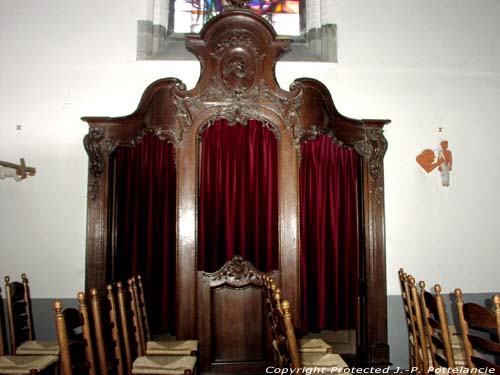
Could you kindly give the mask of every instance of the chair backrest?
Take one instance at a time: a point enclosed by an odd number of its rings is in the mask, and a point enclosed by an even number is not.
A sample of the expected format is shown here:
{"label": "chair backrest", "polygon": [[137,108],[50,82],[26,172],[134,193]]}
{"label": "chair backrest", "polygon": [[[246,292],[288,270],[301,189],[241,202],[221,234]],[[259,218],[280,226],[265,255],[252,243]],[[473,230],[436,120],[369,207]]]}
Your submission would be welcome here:
{"label": "chair backrest", "polygon": [[91,289],[91,302],[92,314],[94,325],[100,372],[103,375],[123,375],[124,372],[119,333],[119,329],[114,298],[111,285],[108,285],[106,297],[101,302],[101,298],[95,288]]}
{"label": "chair backrest", "polygon": [[266,314],[268,319],[269,329],[271,337],[272,343],[271,349],[273,354],[272,358],[274,366],[277,368],[282,368],[281,357],[278,349],[278,344],[280,340],[280,336],[278,332],[278,312],[276,306],[275,293],[279,293],[279,299],[281,302],[281,294],[280,290],[276,285],[273,277],[268,275],[269,276],[264,277],[264,297]]}
{"label": "chair backrest", "polygon": [[434,287],[435,295],[425,290],[425,282],[421,281],[419,283],[423,318],[427,336],[427,340],[429,345],[434,368],[442,367],[447,368],[455,368],[455,363],[453,351],[451,343],[447,317],[443,298],[441,294],[441,287],[438,283]]}
{"label": "chair backrest", "polygon": [[[500,373],[500,366],[495,363],[477,355],[476,351],[493,355],[497,358],[500,356],[500,295],[493,295],[493,302],[495,309],[495,313],[481,305],[473,303],[464,303],[462,297],[462,291],[456,288],[455,293],[457,300],[457,310],[464,346],[467,364],[467,368],[494,369],[495,373]],[[487,338],[485,334],[493,336],[495,338]]]}
{"label": "chair backrest", "polygon": [[293,325],[289,302],[286,299],[281,302],[277,312],[278,321],[277,328],[277,338],[275,343],[279,357],[278,362],[280,368],[298,369],[301,367],[297,341],[295,334],[295,329]]}
{"label": "chair backrest", "polygon": [[409,289],[410,302],[409,306],[410,310],[410,317],[413,321],[415,337],[413,338],[414,342],[415,365],[421,374],[427,375],[429,370],[429,361],[427,341],[424,323],[421,310],[420,299],[415,283],[415,280],[410,274],[406,277]]}
{"label": "chair backrest", "polygon": [[135,309],[131,301],[132,290],[131,285],[131,280],[129,280],[128,288],[123,288],[122,282],[117,282],[116,285],[118,304],[120,326],[123,340],[123,347],[125,355],[126,363],[125,371],[127,374],[131,374],[133,361],[139,356],[144,355],[141,350],[138,328],[137,314],[135,313]]}
{"label": "chair backrest", "polygon": [[63,375],[96,375],[92,340],[87,307],[84,293],[78,293],[79,309],[71,308],[65,308],[64,311],[60,300],[55,300],[53,304],[55,312],[55,320],[59,346],[60,350],[60,363]]}
{"label": "chair backrest", "polygon": [[140,355],[145,355],[147,343],[147,341],[151,341],[151,337],[149,331],[149,325],[146,308],[142,285],[142,281],[139,275],[137,278],[133,277],[128,280],[128,285],[131,307],[133,312],[137,318],[137,337],[139,344],[139,351]]}
{"label": "chair backrest", "polygon": [[275,339],[276,321],[274,301],[273,295],[276,289],[276,284],[275,286],[274,279],[270,276],[266,276],[264,279],[264,299],[266,312],[271,330],[272,338]]}
{"label": "chair backrest", "polygon": [[417,354],[415,350],[415,341],[418,340],[417,337],[415,322],[413,318],[411,304],[411,295],[407,275],[401,267],[398,273],[400,284],[402,299],[403,307],[405,315],[405,319],[407,324],[408,337],[409,353],[409,360],[410,368],[415,367],[417,362]]}
{"label": "chair backrest", "polygon": [[9,276],[5,276],[5,287],[7,311],[9,326],[11,346],[11,353],[16,354],[17,349],[23,342],[33,340],[35,339],[33,320],[32,316],[31,301],[28,280],[25,273],[21,274],[22,282],[12,281],[11,283]]}
{"label": "chair backrest", "polygon": [[152,337],[149,325],[149,321],[148,317],[146,301],[142,280],[142,275],[137,275],[135,279],[133,277],[132,279],[135,283],[135,287],[134,291],[136,294],[137,303],[139,304],[140,320],[141,325],[143,333],[142,335],[145,341],[152,341]]}

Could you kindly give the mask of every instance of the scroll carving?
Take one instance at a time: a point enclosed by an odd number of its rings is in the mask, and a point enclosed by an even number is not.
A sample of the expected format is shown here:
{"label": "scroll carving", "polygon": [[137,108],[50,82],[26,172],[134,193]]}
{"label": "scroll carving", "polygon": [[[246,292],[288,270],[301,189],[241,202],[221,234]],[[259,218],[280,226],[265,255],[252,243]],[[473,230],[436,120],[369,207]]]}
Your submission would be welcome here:
{"label": "scroll carving", "polygon": [[117,146],[116,142],[111,141],[105,138],[105,131],[101,128],[93,127],[89,129],[89,133],[84,138],[84,145],[89,157],[89,180],[88,191],[90,196],[93,201],[97,200],[97,196],[102,180],[102,176],[104,172],[104,165],[109,155]]}
{"label": "scroll carving", "polygon": [[221,37],[221,41],[218,42],[215,52],[214,51],[213,56],[219,59],[223,56],[225,52],[229,49],[237,47],[243,48],[251,51],[255,59],[260,60],[264,60],[265,54],[261,52],[254,39],[250,33],[242,31],[231,31]]}
{"label": "scroll carving", "polygon": [[[194,118],[207,109],[217,107],[215,118],[226,118],[232,124],[238,123],[245,124],[252,119],[256,119],[267,122],[262,116],[262,106],[259,99],[264,98],[267,103],[265,107],[282,117],[286,130],[295,131],[302,102],[302,96],[303,92],[300,86],[293,87],[293,91],[281,96],[270,88],[263,78],[249,90],[233,90],[229,92],[223,89],[221,82],[217,77],[213,75],[210,85],[200,93],[191,97],[183,96],[187,94],[177,91],[174,95],[174,102],[177,109],[177,117],[180,127],[177,136],[177,141],[181,142],[185,132],[190,129]],[[280,133],[274,128],[270,128],[278,138]]]}
{"label": "scroll carving", "polygon": [[180,142],[182,141],[184,133],[190,129],[192,125],[192,107],[196,107],[200,105],[194,102],[195,100],[187,96],[186,95],[186,88],[185,84],[181,83],[173,89],[173,102],[176,108],[176,116],[178,123],[177,141]]}
{"label": "scroll carving", "polygon": [[243,104],[234,104],[227,106],[222,106],[218,109],[217,114],[217,118],[226,118],[232,124],[240,123],[241,124],[247,124],[248,120],[255,119],[261,118],[258,109],[256,108],[249,107]]}
{"label": "scroll carving", "polygon": [[369,175],[370,193],[375,194],[376,202],[379,204],[383,204],[384,184],[382,176],[383,160],[387,147],[387,141],[383,134],[383,130],[379,128],[366,128],[366,140],[358,143],[355,146],[356,151],[366,158],[368,159],[368,169]]}
{"label": "scroll carving", "polygon": [[297,146],[303,143],[316,140],[320,135],[325,135],[334,143],[342,147],[346,146],[341,140],[336,137],[336,133],[333,129],[325,128],[321,128],[314,125],[307,129],[300,129],[296,131],[296,135],[295,137]]}
{"label": "scroll carving", "polygon": [[211,277],[212,281],[223,281],[233,286],[241,286],[253,283],[259,283],[263,281],[263,278],[266,274],[259,271],[248,261],[246,261],[243,257],[236,255],[233,259],[225,263],[221,269],[214,273],[202,273],[205,275]]}

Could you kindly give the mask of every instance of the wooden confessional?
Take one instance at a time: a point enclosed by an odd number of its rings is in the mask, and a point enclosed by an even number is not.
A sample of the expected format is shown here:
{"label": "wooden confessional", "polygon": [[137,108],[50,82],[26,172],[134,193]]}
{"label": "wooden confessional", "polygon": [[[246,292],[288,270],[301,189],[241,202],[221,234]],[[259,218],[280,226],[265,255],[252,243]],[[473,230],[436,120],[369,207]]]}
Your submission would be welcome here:
{"label": "wooden confessional", "polygon": [[[97,287],[102,288],[116,277],[121,250],[117,248],[116,185],[115,154],[117,149],[137,147],[143,138],[154,136],[173,145],[175,152],[176,183],[175,208],[175,277],[172,282],[176,295],[176,333],[178,338],[199,338],[202,342],[200,357],[217,363],[217,356],[261,361],[261,356],[245,358],[245,354],[224,353],[224,343],[232,347],[235,343],[218,336],[231,331],[231,327],[210,329],[217,320],[216,312],[227,308],[234,301],[239,306],[245,306],[246,295],[254,304],[249,317],[257,315],[261,272],[246,266],[230,264],[218,272],[202,274],[198,268],[198,223],[200,139],[202,132],[215,121],[225,119],[231,124],[245,124],[252,120],[258,120],[272,130],[277,137],[278,243],[279,268],[275,271],[284,296],[290,300],[294,317],[300,317],[299,183],[300,145],[323,135],[345,148],[354,149],[359,156],[359,235],[357,319],[357,356],[363,364],[382,365],[388,362],[384,215],[384,186],[383,159],[387,146],[382,127],[390,120],[356,120],[345,117],[338,112],[326,87],[315,79],[303,78],[295,80],[288,91],[281,89],[275,78],[275,65],[279,55],[290,48],[290,40],[279,38],[268,22],[248,10],[235,7],[229,8],[208,22],[200,34],[187,36],[186,47],[197,56],[201,64],[201,75],[195,88],[189,90],[178,78],[159,79],[146,89],[136,111],[125,117],[83,117],[90,127],[84,143],[89,159],[87,240],[86,247],[86,288]],[[260,317],[258,330],[264,329]],[[219,343],[217,348],[210,347],[214,342]],[[245,295],[239,295],[238,290],[245,290]],[[216,306],[206,306],[216,301]]]}

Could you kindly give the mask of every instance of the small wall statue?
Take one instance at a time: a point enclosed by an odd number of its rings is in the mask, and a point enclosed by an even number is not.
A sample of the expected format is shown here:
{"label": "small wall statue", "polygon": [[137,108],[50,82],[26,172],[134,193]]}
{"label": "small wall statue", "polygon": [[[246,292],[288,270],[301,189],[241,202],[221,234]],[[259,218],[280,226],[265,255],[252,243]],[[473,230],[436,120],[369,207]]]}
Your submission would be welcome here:
{"label": "small wall statue", "polygon": [[[416,158],[417,163],[428,173],[432,172],[436,167],[440,171],[441,177],[442,186],[448,187],[450,183],[450,173],[452,169],[452,154],[448,147],[448,141],[444,140],[440,142],[441,148],[434,150],[428,149],[424,149]],[[437,156],[436,158],[435,151],[437,151]]]}

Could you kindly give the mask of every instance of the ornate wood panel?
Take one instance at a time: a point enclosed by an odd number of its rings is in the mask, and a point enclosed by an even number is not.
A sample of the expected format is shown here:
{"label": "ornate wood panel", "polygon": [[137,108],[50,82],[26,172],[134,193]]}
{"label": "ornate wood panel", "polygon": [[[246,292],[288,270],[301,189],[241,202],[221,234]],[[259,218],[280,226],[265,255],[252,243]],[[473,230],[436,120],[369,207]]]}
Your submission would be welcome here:
{"label": "ornate wood panel", "polygon": [[295,80],[288,91],[281,89],[275,79],[275,65],[279,55],[290,48],[290,41],[278,37],[267,22],[250,11],[243,9],[229,8],[206,24],[200,35],[193,35],[187,38],[187,48],[197,56],[201,65],[201,76],[196,86],[189,91],[182,82],[174,78],[160,79],[146,89],[136,111],[125,117],[84,117],[90,128],[84,142],[89,158],[86,281],[86,287],[102,287],[113,278],[113,261],[114,251],[112,210],[114,202],[113,191],[113,178],[109,154],[119,145],[133,145],[147,133],[153,133],[172,142],[176,146],[177,180],[177,334],[179,338],[192,338],[197,336],[195,321],[198,310],[196,292],[197,266],[197,183],[200,131],[210,122],[224,117],[233,123],[244,123],[249,119],[258,119],[273,126],[279,141],[279,227],[281,288],[293,307],[292,315],[298,317],[299,265],[299,234],[298,175],[300,142],[324,133],[338,143],[355,149],[362,157],[362,252],[360,256],[360,282],[358,338],[358,353],[362,361],[373,364],[388,363],[384,213],[384,188],[383,159],[387,145],[382,128],[390,120],[356,120],[345,117],[338,112],[326,87],[314,79],[302,78]]}
{"label": "ornate wood panel", "polygon": [[[267,357],[271,350],[266,328],[267,322],[264,312],[263,287],[263,278],[266,274],[257,270],[247,261],[237,255],[225,264],[219,271],[212,273],[198,271],[198,332],[200,369],[217,373],[251,373],[260,374],[264,372],[266,363],[271,359]],[[279,275],[276,271],[269,274],[275,278]]]}

